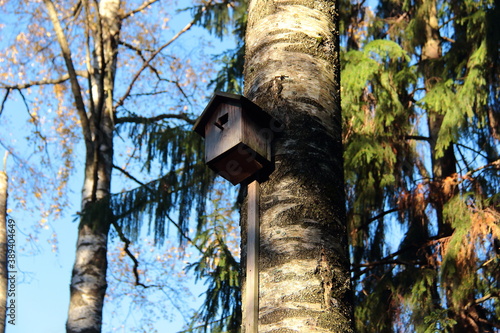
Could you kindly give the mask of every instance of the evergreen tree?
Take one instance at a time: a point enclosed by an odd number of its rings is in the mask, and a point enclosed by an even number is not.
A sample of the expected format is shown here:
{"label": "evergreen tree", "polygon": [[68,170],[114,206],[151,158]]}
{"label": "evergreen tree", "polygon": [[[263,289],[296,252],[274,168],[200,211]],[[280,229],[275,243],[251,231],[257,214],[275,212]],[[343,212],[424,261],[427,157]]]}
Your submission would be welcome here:
{"label": "evergreen tree", "polygon": [[[498,83],[500,72],[498,65],[499,33],[493,27],[496,20],[500,19],[498,2],[490,1],[415,1],[380,1],[375,18],[364,25],[350,24],[344,35],[367,36],[357,40],[356,47],[348,43],[342,67],[346,183],[348,187],[348,214],[351,227],[351,239],[357,304],[356,311],[357,329],[361,332],[404,331],[492,332],[498,328],[499,295],[498,291],[499,225],[498,140],[499,96]],[[394,230],[402,230],[403,236],[396,239]]]}

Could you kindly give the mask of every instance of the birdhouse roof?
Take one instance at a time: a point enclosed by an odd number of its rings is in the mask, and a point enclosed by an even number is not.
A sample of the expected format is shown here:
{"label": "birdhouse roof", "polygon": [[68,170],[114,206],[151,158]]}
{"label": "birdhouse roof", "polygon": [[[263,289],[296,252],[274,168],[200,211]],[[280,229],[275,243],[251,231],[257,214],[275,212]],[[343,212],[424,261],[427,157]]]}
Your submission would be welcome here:
{"label": "birdhouse roof", "polygon": [[208,104],[193,126],[193,130],[203,137],[205,137],[205,126],[219,105],[223,103],[236,103],[240,105],[245,113],[246,112],[256,122],[265,126],[269,126],[272,117],[253,102],[241,95],[222,92],[215,92]]}

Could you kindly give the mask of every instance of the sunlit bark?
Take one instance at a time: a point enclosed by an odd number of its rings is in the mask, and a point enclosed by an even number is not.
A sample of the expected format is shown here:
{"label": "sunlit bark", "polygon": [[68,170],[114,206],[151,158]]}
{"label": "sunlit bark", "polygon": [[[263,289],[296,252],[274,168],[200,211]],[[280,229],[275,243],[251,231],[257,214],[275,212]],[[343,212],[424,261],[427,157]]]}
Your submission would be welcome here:
{"label": "sunlit bark", "polygon": [[275,142],[275,170],[261,186],[260,291],[259,332],[352,332],[349,267],[345,219],[340,115],[338,30],[336,22],[337,10],[335,1],[276,1],[250,0],[246,40],[245,91],[247,96],[284,123],[285,127]]}
{"label": "sunlit bark", "polygon": [[[82,193],[82,211],[91,211],[98,201],[104,199],[110,194],[111,174],[113,163],[113,143],[114,119],[113,97],[119,32],[121,23],[120,11],[120,0],[104,0],[99,3],[99,23],[93,28],[96,35],[94,39],[93,68],[91,75],[92,105],[88,122],[89,135],[84,135],[86,146],[85,175]],[[106,207],[101,205],[99,214],[85,214],[80,223],[77,244],[75,263],[73,267],[70,289],[70,303],[66,327],[68,332],[100,332],[102,323],[102,311],[106,289],[107,249],[107,240],[110,223],[110,215],[105,213]],[[80,113],[81,118],[87,119],[85,111]],[[74,75],[68,66],[68,71],[72,80]],[[60,43],[63,54],[65,53],[64,43]]]}

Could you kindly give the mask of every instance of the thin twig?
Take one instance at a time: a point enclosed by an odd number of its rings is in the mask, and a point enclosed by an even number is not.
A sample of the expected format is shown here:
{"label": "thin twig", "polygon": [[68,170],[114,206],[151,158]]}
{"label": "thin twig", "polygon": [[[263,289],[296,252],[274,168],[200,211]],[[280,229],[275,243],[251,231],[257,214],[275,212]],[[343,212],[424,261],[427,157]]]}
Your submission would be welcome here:
{"label": "thin twig", "polygon": [[[183,34],[189,30],[190,30],[192,26],[196,23],[196,19],[194,19],[189,23],[166,43],[158,48],[143,65],[138,71],[133,78],[127,90],[117,103],[116,107],[123,105],[125,101],[129,96],[135,83],[138,79],[142,73],[149,65],[152,60],[164,49],[170,45],[176,40]],[[204,7],[203,11],[206,11],[206,7]]]}
{"label": "thin twig", "polygon": [[153,4],[159,0],[149,0],[147,1],[146,1],[137,8],[127,13],[122,16],[122,19],[125,19],[133,15],[142,11]]}
{"label": "thin twig", "polygon": [[391,209],[383,212],[369,219],[364,223],[362,225],[355,228],[355,231],[366,228],[368,225],[377,220],[383,217],[388,214],[399,211],[401,209],[397,208],[393,208]]}
{"label": "thin twig", "polygon": [[[14,85],[0,85],[0,89],[21,90],[35,86],[52,85],[63,83],[71,79],[69,74],[64,74],[64,75],[58,78],[52,79],[46,79],[37,81],[33,81]],[[82,77],[88,77],[88,73],[85,71],[75,71],[76,75]]]}
{"label": "thin twig", "polygon": [[153,191],[148,185],[143,183],[133,176],[128,172],[122,168],[119,167],[113,164],[112,167],[117,170],[124,174],[125,175],[129,178],[134,181],[140,185],[145,187],[146,188],[150,191],[153,192]]}

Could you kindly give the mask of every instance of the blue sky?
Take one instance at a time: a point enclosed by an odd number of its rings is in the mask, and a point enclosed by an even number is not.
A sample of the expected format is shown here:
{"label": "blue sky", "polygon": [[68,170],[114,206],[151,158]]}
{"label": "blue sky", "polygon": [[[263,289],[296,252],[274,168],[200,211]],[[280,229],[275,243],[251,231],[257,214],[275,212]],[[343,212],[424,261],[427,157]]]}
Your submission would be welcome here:
{"label": "blue sky", "polygon": [[[9,197],[10,218],[16,221],[18,228],[16,233],[17,241],[17,257],[18,267],[16,293],[16,316],[15,325],[6,324],[6,333],[24,333],[28,332],[49,333],[64,333],[69,301],[69,287],[72,267],[74,260],[78,222],[74,222],[76,212],[80,209],[80,193],[83,180],[82,169],[77,161],[76,170],[67,186],[70,190],[68,204],[61,219],[49,220],[48,229],[39,231],[37,240],[27,240],[33,233],[33,226],[40,220],[35,202],[27,202],[32,211],[21,209],[13,196]],[[29,162],[34,162],[29,152],[32,148],[23,143],[23,139],[28,135],[27,121],[29,116],[19,97],[13,92],[7,102],[3,113],[1,130],[3,143],[16,146],[17,151]],[[128,325],[138,326],[142,312],[131,313],[129,303],[124,309],[124,313],[112,318],[110,307],[105,306],[103,332],[107,332],[116,326],[116,332],[130,332]],[[177,311],[173,310],[171,321],[159,321],[155,325],[159,332],[175,332],[183,328],[185,320]],[[183,49],[196,48],[202,34],[207,35],[201,28],[193,28],[189,34],[176,42],[181,44]],[[193,294],[185,299],[191,308],[197,308],[200,302],[195,298],[204,290],[202,285],[188,281],[187,285]],[[189,20],[188,13],[181,15],[176,15],[172,24],[172,31],[182,28]],[[223,43],[214,39],[212,53],[215,54],[232,45],[230,40]],[[11,177],[19,162],[11,156],[8,160],[8,171]],[[52,246],[49,242],[52,232],[57,234],[58,252],[52,252]],[[11,192],[16,186],[16,177],[10,179]],[[172,306],[166,302],[157,306],[161,307]],[[3,157],[4,148],[0,146],[0,153]],[[74,149],[83,153],[82,146]],[[123,322],[127,322],[125,328],[120,328]],[[6,33],[4,28],[1,33]],[[121,187],[115,184],[115,188]]]}

